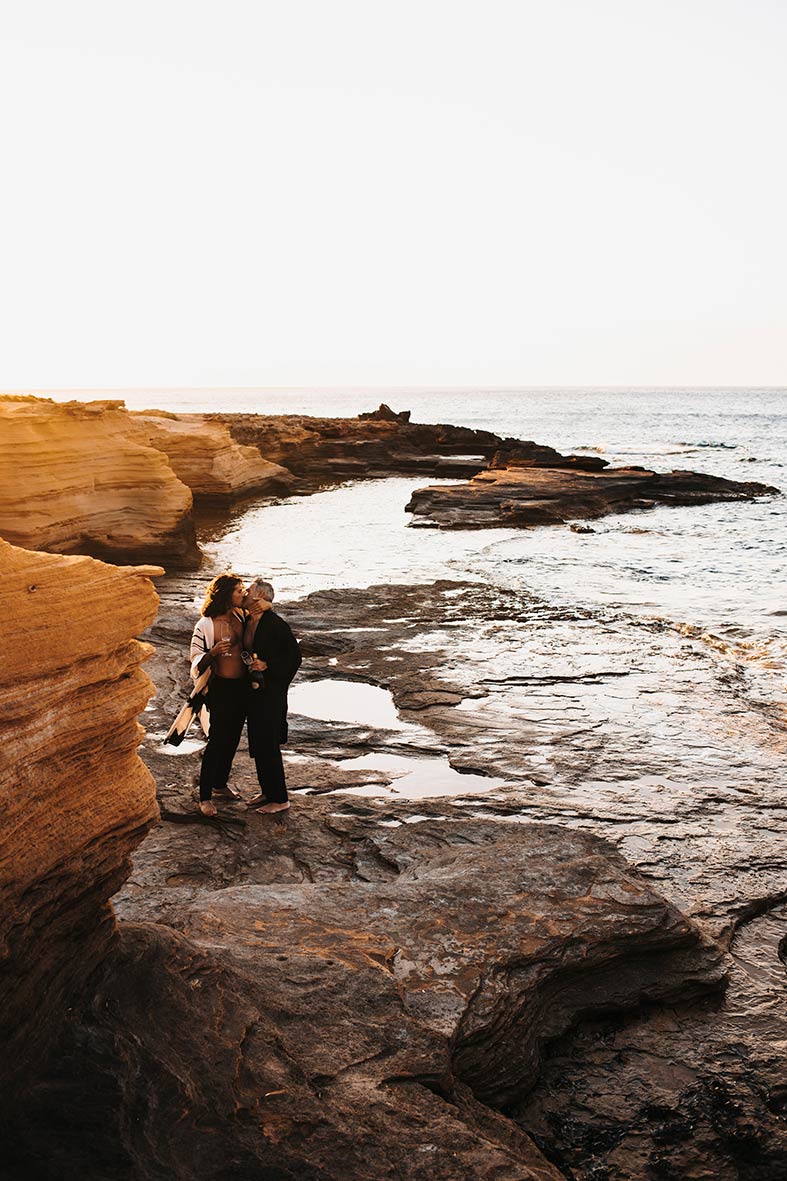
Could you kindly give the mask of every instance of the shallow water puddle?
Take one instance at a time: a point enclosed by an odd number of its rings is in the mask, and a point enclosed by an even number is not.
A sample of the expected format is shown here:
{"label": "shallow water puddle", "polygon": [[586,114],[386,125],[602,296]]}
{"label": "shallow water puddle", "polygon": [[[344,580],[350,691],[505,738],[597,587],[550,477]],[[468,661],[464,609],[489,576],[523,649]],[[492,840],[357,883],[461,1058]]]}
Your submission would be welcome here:
{"label": "shallow water puddle", "polygon": [[[390,786],[372,784],[340,789],[343,793],[377,798],[394,795],[411,799],[470,794],[485,792],[504,784],[505,780],[472,773],[463,774],[451,767],[447,756],[426,754],[422,756],[402,755],[380,751],[338,761],[337,766],[347,771],[365,770],[380,771],[390,774],[396,781]],[[399,717],[391,694],[388,690],[363,682],[326,679],[296,686],[289,694],[291,712],[320,720],[341,722],[420,735],[426,733],[422,728]]]}
{"label": "shallow water puddle", "polygon": [[360,726],[391,730],[408,730],[416,728],[399,718],[391,693],[387,690],[364,682],[328,679],[295,685],[289,692],[289,712],[320,720],[353,723]]}
{"label": "shallow water puddle", "polygon": [[451,767],[447,755],[416,757],[379,752],[341,761],[337,765],[344,770],[377,770],[386,772],[395,777],[395,782],[388,788],[375,784],[341,790],[347,794],[378,797],[393,794],[412,799],[486,792],[507,783],[503,779],[471,773],[461,773]]}

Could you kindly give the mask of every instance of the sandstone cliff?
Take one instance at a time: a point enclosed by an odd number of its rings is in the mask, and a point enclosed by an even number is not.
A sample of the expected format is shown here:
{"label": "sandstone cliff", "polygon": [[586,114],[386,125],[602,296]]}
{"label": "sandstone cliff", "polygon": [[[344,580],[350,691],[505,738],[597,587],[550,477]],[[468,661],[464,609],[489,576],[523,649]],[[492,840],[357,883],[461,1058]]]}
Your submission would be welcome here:
{"label": "sandstone cliff", "polygon": [[168,565],[198,566],[200,555],[195,540],[191,491],[176,477],[165,454],[144,442],[121,402],[57,403],[43,398],[0,396],[0,536],[16,545],[62,553],[87,553],[100,557],[125,560],[161,561]]}
{"label": "sandstone cliff", "polygon": [[85,981],[113,945],[116,923],[108,900],[129,874],[129,855],[157,815],[153,779],[136,752],[142,733],[136,719],[152,692],[152,683],[139,666],[152,649],[134,639],[154,618],[159,598],[147,576],[157,568],[116,568],[86,557],[65,557],[25,551],[0,541],[0,634],[2,638],[3,674],[0,684],[0,801],[4,818],[0,854],[0,1095],[5,1095],[37,1067],[69,1006],[81,999]]}
{"label": "sandstone cliff", "polygon": [[233,439],[227,426],[207,419],[200,415],[177,415],[160,412],[145,412],[132,414],[133,421],[141,427],[149,443],[166,454],[177,477],[190,488],[196,500],[229,501],[254,494],[273,495],[285,493],[297,482],[295,476],[284,467],[263,458],[258,448],[241,444]]}

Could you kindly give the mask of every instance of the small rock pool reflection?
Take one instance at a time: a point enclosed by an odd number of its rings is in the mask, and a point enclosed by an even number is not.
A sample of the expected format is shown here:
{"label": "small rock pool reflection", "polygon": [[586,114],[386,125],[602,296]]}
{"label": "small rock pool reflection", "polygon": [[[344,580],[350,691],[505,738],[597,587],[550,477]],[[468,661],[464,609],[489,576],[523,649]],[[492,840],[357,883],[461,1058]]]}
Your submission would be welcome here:
{"label": "small rock pool reflection", "polygon": [[[408,800],[482,793],[500,787],[508,781],[471,772],[460,772],[451,766],[446,754],[402,754],[383,749],[363,755],[338,761],[337,766],[346,771],[379,770],[395,780],[390,786],[372,784],[341,789],[343,793],[371,797],[397,796]],[[391,693],[386,689],[363,682],[328,679],[295,685],[289,693],[290,713],[322,721],[350,722],[361,727],[391,732],[414,743],[434,742],[432,734],[416,724],[405,721],[399,717]]]}

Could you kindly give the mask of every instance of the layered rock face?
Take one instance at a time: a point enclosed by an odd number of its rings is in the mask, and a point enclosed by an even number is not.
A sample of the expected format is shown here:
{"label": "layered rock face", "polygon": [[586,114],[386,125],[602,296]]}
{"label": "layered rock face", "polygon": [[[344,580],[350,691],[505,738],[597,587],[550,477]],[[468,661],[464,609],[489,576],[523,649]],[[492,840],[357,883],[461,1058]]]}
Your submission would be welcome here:
{"label": "layered rock face", "polygon": [[199,565],[200,554],[196,544],[191,491],[176,477],[165,454],[147,443],[120,402],[73,403],[59,404],[43,398],[0,397],[0,535],[15,545],[61,553],[86,553],[116,560],[157,561],[185,567]]}
{"label": "layered rock face", "polygon": [[[426,522],[441,528],[525,527],[563,523],[570,519],[591,519],[618,512],[650,508],[657,504],[696,505],[720,501],[752,499],[758,496],[779,494],[776,488],[752,482],[740,482],[689,471],[675,471],[661,474],[639,468],[596,470],[576,470],[582,467],[600,466],[601,461],[571,456],[539,456],[536,462],[520,450],[511,457],[504,452],[495,457],[492,466],[463,485],[429,487],[416,490],[405,509]],[[552,450],[538,447],[539,453]]]}
{"label": "layered rock face", "polygon": [[133,415],[133,421],[142,428],[149,443],[166,454],[177,477],[189,487],[196,500],[226,502],[252,495],[277,495],[288,492],[296,482],[296,477],[284,467],[263,459],[258,448],[240,444],[233,439],[227,427],[220,423],[208,421],[201,415],[180,415],[147,412]]}
{"label": "layered rock face", "polygon": [[86,557],[65,557],[25,551],[0,541],[0,627],[4,670],[0,686],[0,798],[4,815],[0,854],[0,1095],[4,1106],[11,1090],[28,1080],[42,1060],[67,1008],[81,1000],[86,980],[113,945],[116,928],[109,899],[129,874],[129,855],[157,815],[153,779],[136,752],[142,733],[136,719],[154,689],[140,666],[152,649],[134,639],[155,616],[158,598],[147,575],[158,568],[115,568]]}

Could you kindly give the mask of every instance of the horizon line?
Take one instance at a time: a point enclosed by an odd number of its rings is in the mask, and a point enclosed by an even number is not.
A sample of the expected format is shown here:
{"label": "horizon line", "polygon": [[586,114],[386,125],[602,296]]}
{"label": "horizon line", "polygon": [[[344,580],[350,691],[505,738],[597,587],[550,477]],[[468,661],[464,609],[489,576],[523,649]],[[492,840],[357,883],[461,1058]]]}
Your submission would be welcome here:
{"label": "horizon line", "polygon": [[269,392],[300,393],[316,392],[323,393],[361,393],[373,391],[387,392],[489,392],[512,393],[545,390],[618,390],[622,391],[691,389],[696,390],[787,390],[787,384],[754,383],[750,384],[676,384],[650,383],[639,385],[624,383],[594,383],[585,384],[567,383],[523,385],[499,385],[491,383],[476,383],[469,385],[311,385],[296,386],[278,385],[203,385],[181,386],[147,385],[102,386],[98,385],[64,386],[0,387],[0,394],[34,395],[38,393],[139,392],[185,393],[192,392]]}

